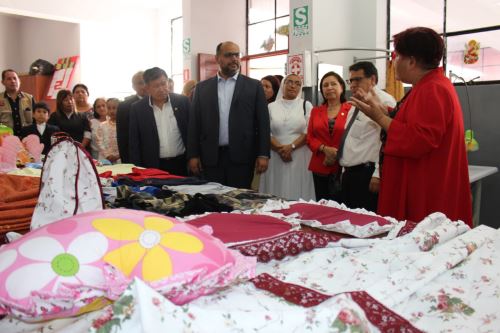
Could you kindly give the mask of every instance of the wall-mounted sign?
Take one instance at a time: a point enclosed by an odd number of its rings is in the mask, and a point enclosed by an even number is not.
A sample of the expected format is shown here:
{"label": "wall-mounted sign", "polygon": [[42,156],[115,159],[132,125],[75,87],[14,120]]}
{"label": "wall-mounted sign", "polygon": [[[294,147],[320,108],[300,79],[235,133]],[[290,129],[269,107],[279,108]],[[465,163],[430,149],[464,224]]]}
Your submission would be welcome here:
{"label": "wall-mounted sign", "polygon": [[73,86],[76,82],[73,82],[79,60],[79,56],[71,56],[73,57],[60,58],[57,62],[55,66],[55,71],[53,75],[52,79],[47,95],[47,99],[55,99],[59,91],[63,89],[67,89],[71,90]]}
{"label": "wall-mounted sign", "polygon": [[302,54],[297,54],[299,55],[290,55],[288,56],[287,67],[287,74],[294,74],[300,77],[302,82],[303,82],[304,76],[304,59]]}
{"label": "wall-mounted sign", "polygon": [[191,39],[189,38],[185,38],[183,41],[183,52],[184,54],[188,54],[191,53]]}
{"label": "wall-mounted sign", "polygon": [[310,34],[309,10],[309,6],[305,5],[307,6],[297,7],[299,8],[294,8],[292,12],[292,32],[293,36],[305,36]]}

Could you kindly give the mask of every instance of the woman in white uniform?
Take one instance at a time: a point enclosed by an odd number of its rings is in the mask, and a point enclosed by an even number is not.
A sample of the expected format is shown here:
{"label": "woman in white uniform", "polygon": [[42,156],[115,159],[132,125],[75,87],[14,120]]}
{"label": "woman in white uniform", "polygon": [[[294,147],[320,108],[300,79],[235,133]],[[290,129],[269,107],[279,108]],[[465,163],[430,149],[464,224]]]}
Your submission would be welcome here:
{"label": "woman in white uniform", "polygon": [[302,83],[299,76],[291,74],[283,79],[275,102],[269,104],[269,108],[271,127],[271,156],[268,169],[265,173],[261,175],[259,191],[276,195],[285,199],[294,200],[302,199],[306,200],[315,199],[315,195],[312,174],[308,169],[311,153],[306,144],[307,125],[312,107],[311,103],[305,102],[300,96]]}

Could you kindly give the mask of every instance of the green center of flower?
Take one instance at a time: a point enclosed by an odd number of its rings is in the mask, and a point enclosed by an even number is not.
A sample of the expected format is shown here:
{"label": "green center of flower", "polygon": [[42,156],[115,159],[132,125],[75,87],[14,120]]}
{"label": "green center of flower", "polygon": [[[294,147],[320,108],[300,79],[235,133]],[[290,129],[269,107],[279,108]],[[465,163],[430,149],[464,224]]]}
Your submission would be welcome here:
{"label": "green center of flower", "polygon": [[57,275],[67,277],[76,275],[78,272],[80,267],[78,259],[74,255],[67,253],[63,253],[58,255],[52,260],[51,265],[52,269]]}

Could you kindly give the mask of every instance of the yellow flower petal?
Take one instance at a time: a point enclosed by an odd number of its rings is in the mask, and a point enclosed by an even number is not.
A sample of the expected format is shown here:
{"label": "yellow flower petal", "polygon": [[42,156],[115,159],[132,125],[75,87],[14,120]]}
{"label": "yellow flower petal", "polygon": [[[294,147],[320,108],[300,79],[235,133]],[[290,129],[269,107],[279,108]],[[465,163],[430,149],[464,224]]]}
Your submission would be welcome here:
{"label": "yellow flower petal", "polygon": [[163,235],[160,243],[164,246],[170,249],[181,252],[194,254],[202,251],[205,245],[196,237],[192,235],[182,232],[169,232]]}
{"label": "yellow flower petal", "polygon": [[109,238],[116,240],[126,240],[124,241],[137,240],[140,235],[144,230],[141,226],[131,221],[125,219],[111,218],[99,218],[92,221],[92,225],[99,231]]}
{"label": "yellow flower petal", "polygon": [[167,218],[160,217],[154,216],[150,216],[152,217],[147,217],[144,219],[144,223],[145,229],[152,230],[154,230],[160,233],[164,233],[170,229],[174,226],[173,222]]}
{"label": "yellow flower petal", "polygon": [[143,261],[142,274],[144,280],[149,282],[158,280],[172,275],[172,262],[169,254],[165,251],[159,246],[155,246],[148,251],[144,257]]}
{"label": "yellow flower petal", "polygon": [[107,253],[104,257],[104,261],[112,265],[121,271],[124,275],[129,276],[135,267],[144,255],[146,251],[138,242],[134,242],[125,245],[111,252]]}

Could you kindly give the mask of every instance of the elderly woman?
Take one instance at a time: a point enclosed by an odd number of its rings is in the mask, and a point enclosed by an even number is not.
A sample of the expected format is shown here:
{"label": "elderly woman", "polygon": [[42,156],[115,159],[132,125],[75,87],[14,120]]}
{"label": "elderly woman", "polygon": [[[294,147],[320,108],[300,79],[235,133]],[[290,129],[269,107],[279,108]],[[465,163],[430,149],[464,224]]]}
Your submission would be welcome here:
{"label": "elderly woman", "polygon": [[86,149],[90,142],[91,132],[89,121],[83,113],[76,112],[75,107],[75,103],[71,91],[67,90],[60,90],[57,95],[56,100],[56,112],[53,112],[50,117],[48,123],[59,127],[62,132],[66,132],[72,139],[81,143]]}
{"label": "elderly woman", "polygon": [[309,102],[305,102],[300,96],[301,88],[301,78],[291,73],[283,80],[275,102],[269,104],[269,110],[271,126],[271,156],[267,172],[261,175],[259,191],[276,195],[286,199],[297,200],[302,198],[306,200],[315,199],[312,175],[306,168],[311,154],[305,145],[307,124],[312,106]]}
{"label": "elderly woman", "polygon": [[280,87],[280,83],[276,77],[271,75],[267,75],[261,79],[261,83],[263,87],[266,99],[268,103],[271,103],[275,101]]}
{"label": "elderly woman", "polygon": [[312,152],[312,156],[309,165],[309,170],[313,172],[313,176],[316,196],[316,200],[325,199],[329,199],[340,201],[340,178],[341,168],[337,160],[337,152],[339,147],[346,122],[347,116],[351,106],[346,100],[345,93],[346,85],[341,76],[334,72],[328,72],[322,78],[320,82],[320,89],[324,102],[321,106],[316,107],[312,110],[307,133],[307,144]]}
{"label": "elderly woman", "polygon": [[72,92],[76,105],[76,110],[77,112],[85,114],[89,120],[93,118],[93,112],[92,105],[88,102],[89,92],[88,88],[85,84],[79,83],[74,86]]}
{"label": "elderly woman", "polygon": [[420,221],[429,214],[435,212],[442,212],[453,220],[461,220],[471,225],[472,218],[470,190],[462,113],[458,97],[452,84],[445,76],[439,65],[443,55],[444,45],[442,38],[434,30],[423,27],[415,27],[394,35],[396,79],[412,85],[412,89],[406,94],[394,110],[389,109],[381,104],[373,91],[357,91],[351,102],[382,127],[386,134],[382,147],[382,163],[378,213],[382,215],[388,215],[400,220]]}

